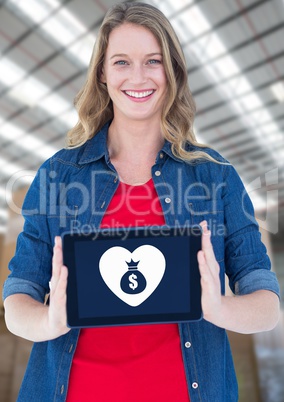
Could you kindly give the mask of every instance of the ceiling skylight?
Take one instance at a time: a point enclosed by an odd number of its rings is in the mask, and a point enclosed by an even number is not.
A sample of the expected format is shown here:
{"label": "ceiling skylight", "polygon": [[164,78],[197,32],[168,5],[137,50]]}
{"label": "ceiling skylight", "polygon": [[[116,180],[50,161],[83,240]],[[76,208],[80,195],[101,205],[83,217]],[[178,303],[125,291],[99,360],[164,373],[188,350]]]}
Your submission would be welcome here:
{"label": "ceiling skylight", "polygon": [[7,95],[16,100],[30,107],[37,105],[38,101],[46,95],[50,90],[48,87],[33,77],[29,77],[13,87],[7,94]]}
{"label": "ceiling skylight", "polygon": [[[7,96],[8,96],[17,101],[22,103],[27,106],[32,107],[37,106],[43,110],[50,115],[57,116],[60,121],[60,114],[66,111],[67,112],[72,106],[72,101],[68,102],[63,98],[57,94],[52,92],[48,96],[48,93],[52,90],[38,80],[32,77],[28,77],[27,79],[14,84],[13,88],[7,92]],[[0,68],[0,81],[5,82],[6,76],[1,75],[1,66],[3,66],[2,61],[4,59],[1,59]],[[12,68],[10,69],[14,71],[15,63],[10,62],[6,65]],[[25,73],[17,76],[17,81],[20,80]],[[2,134],[2,126],[0,129],[0,137]],[[4,65],[8,62],[8,60],[4,60]],[[17,128],[13,128],[13,132],[18,129]],[[63,122],[65,122],[65,118],[63,118]],[[14,135],[10,133],[9,136]]]}
{"label": "ceiling skylight", "polygon": [[183,22],[184,25],[188,27],[192,36],[197,36],[207,31],[212,27],[201,11],[198,5],[194,5],[196,6],[191,7],[187,10],[181,13],[179,17],[179,20]]}
{"label": "ceiling skylight", "polygon": [[86,32],[86,27],[85,27],[65,9],[61,9],[61,10],[41,25],[41,29],[42,29],[64,46],[68,45],[75,40],[79,36]]}
{"label": "ceiling skylight", "polygon": [[66,47],[68,52],[72,53],[83,65],[88,65],[89,63],[96,37],[92,34],[88,33],[88,28],[83,24],[70,12],[65,8],[63,8],[61,3],[56,0],[42,0],[40,3],[36,0],[29,0],[28,2],[23,0],[11,0],[10,3],[33,22],[38,24],[43,21],[39,28],[49,35],[54,40],[62,46]]}
{"label": "ceiling skylight", "polygon": [[284,80],[283,82],[279,82],[271,86],[271,89],[276,98],[279,102],[284,102]]}
{"label": "ceiling skylight", "polygon": [[8,86],[12,86],[20,80],[26,75],[26,72],[17,65],[8,59],[4,57],[1,58],[0,69],[0,80],[4,85]]}
{"label": "ceiling skylight", "polygon": [[[46,97],[40,102],[39,107],[46,111],[49,114],[55,116],[59,115],[63,112],[64,112],[70,108],[72,104],[63,99],[62,97],[55,93],[52,93]],[[60,119],[60,116],[57,117]]]}
{"label": "ceiling skylight", "polygon": [[[172,23],[181,41],[189,45],[191,58],[193,54],[200,64],[200,70],[210,77],[210,82],[216,83],[216,89],[220,91],[229,102],[231,107],[240,115],[245,127],[252,127],[251,131],[255,136],[257,140],[266,151],[271,150],[271,154],[277,164],[279,162],[281,146],[278,153],[272,141],[267,141],[267,134],[262,129],[262,124],[273,124],[273,117],[266,108],[262,100],[253,90],[251,83],[243,76],[240,68],[217,33],[212,31],[212,26],[200,9],[198,3],[177,15],[172,21]],[[173,13],[185,6],[185,1],[180,0],[179,2],[166,2],[167,6],[164,11],[168,17]],[[271,89],[279,101],[284,101],[284,85],[281,81],[281,83]],[[258,209],[264,207],[264,200],[255,194],[252,197]],[[271,134],[271,139],[280,139],[280,130],[275,123]],[[159,2],[155,1],[156,5],[160,6]]]}
{"label": "ceiling skylight", "polygon": [[22,0],[9,0],[9,4],[10,3],[18,9],[24,14],[26,15],[36,23],[39,23],[49,16],[51,12],[60,7],[60,2],[55,0],[41,0],[40,2],[36,0],[28,0],[30,1]]}
{"label": "ceiling skylight", "polygon": [[60,121],[64,123],[68,128],[74,127],[78,120],[78,116],[77,111],[73,108],[70,110],[69,110],[65,113],[60,116]]}
{"label": "ceiling skylight", "polygon": [[75,55],[76,57],[83,65],[88,66],[90,61],[94,45],[96,40],[96,36],[92,34],[87,34],[82,38],[73,43],[72,45],[68,47],[68,51]]}
{"label": "ceiling skylight", "polygon": [[[51,146],[46,145],[46,143],[38,139],[34,136],[28,134],[15,125],[8,122],[0,127],[0,136],[10,141],[14,141],[19,140],[16,145],[33,153],[33,152],[38,156],[43,159],[45,159],[49,157],[58,150]],[[12,164],[8,171],[8,174],[15,171],[23,169],[20,166]],[[2,163],[0,158],[0,168],[2,173],[5,172],[5,168]],[[3,163],[7,164],[7,161],[3,161]],[[44,152],[42,151],[44,146]]]}
{"label": "ceiling skylight", "polygon": [[[278,145],[283,137],[273,113],[279,105],[270,113],[265,103],[273,98],[272,93],[280,102],[284,102],[284,84],[283,80],[272,86],[269,99],[262,100],[263,91],[256,92],[252,82],[243,75],[242,66],[235,57],[236,52],[230,54],[225,40],[223,41],[218,29],[214,30],[210,20],[203,11],[207,5],[193,0],[147,0],[154,4],[169,17],[180,38],[189,61],[199,68],[199,72],[193,72],[193,80],[197,76],[206,75],[212,87],[205,104],[214,107],[224,100],[231,108],[227,117],[236,116],[235,121],[230,121],[227,126],[219,127],[220,131],[232,128],[236,122],[236,128],[248,130],[237,137],[227,136],[226,155],[240,155],[246,146],[246,135],[249,140],[253,134],[255,143],[249,144],[252,149],[256,146],[256,153],[265,151],[269,156],[267,163],[280,165],[284,159],[284,150]],[[39,61],[55,51],[59,53],[58,58],[52,58],[47,67],[60,69],[59,73],[64,76],[64,59],[69,56],[74,69],[70,69],[70,75],[75,71],[74,88],[78,85],[80,73],[89,63],[96,36],[88,28],[97,22],[99,17],[86,18],[88,24],[84,25],[70,9],[80,3],[69,5],[73,1],[51,0],[6,0],[5,5],[20,18],[22,26],[19,35],[25,32],[31,37],[21,37],[28,43],[30,53],[25,55],[25,59],[33,55],[32,46],[46,41],[42,54],[37,54],[37,68],[44,68]],[[42,83],[5,56],[12,54],[16,60],[20,60],[26,43],[17,42],[19,36],[11,34],[13,26],[9,35],[16,40],[16,47],[13,42],[6,55],[0,59],[0,82],[5,87],[13,87],[5,95],[30,108],[35,108],[35,120],[31,120],[35,126],[39,115],[45,129],[44,117],[55,119],[51,124],[54,128],[57,122],[61,133],[63,124],[68,128],[74,126],[78,118],[71,99],[67,99],[69,91],[51,88],[47,80]],[[39,135],[34,135],[13,124],[4,122],[0,116],[0,135],[5,141],[15,142],[15,149],[21,153],[21,149],[25,150],[23,158],[26,164],[27,152],[42,159],[46,159],[56,152],[62,138],[55,139],[53,145],[49,145],[45,137],[41,140]],[[16,164],[8,161],[8,150],[12,150],[10,159],[15,152],[11,145],[0,161],[0,173],[2,177],[14,176],[15,172],[23,172],[20,154]],[[221,108],[215,111],[209,111],[204,120],[209,127],[212,122],[217,123],[227,116],[222,114],[225,108]],[[234,46],[249,37],[246,32],[234,41],[234,25],[227,38]],[[266,204],[261,192],[251,191],[259,196],[255,204],[260,209]],[[258,48],[245,65],[262,59]],[[219,14],[220,20],[230,14],[229,6]],[[25,110],[28,120],[33,116],[33,110]],[[206,141],[198,133],[197,137],[202,143]],[[0,188],[0,196],[7,193],[5,189]],[[195,86],[200,90],[203,83]],[[246,176],[245,167],[240,166]],[[218,16],[212,15],[212,22]],[[43,77],[49,76],[43,70]],[[254,77],[258,83],[258,73]],[[14,108],[15,113],[22,110]],[[266,168],[261,166],[259,170]],[[215,137],[212,133],[213,142]]]}
{"label": "ceiling skylight", "polygon": [[26,105],[30,106],[34,106],[39,100],[41,98],[51,90],[45,85],[38,80],[32,77],[28,77],[24,80],[22,79],[26,76],[27,72],[17,66],[15,63],[8,59],[3,57],[0,64],[0,81],[5,85],[13,86],[11,90],[7,92],[7,95],[16,100]]}
{"label": "ceiling skylight", "polygon": [[[265,123],[273,120],[273,116],[269,113],[260,97],[255,93],[253,93],[253,88],[249,81],[241,75],[241,69],[233,58],[228,52],[224,44],[215,32],[214,43],[217,49],[215,54],[212,46],[207,46],[210,41],[206,41],[206,36],[190,43],[190,49],[195,55],[200,62],[202,70],[210,77],[210,81],[217,84],[217,89],[223,93],[230,102],[231,107],[235,109],[240,114],[245,126],[253,128],[252,132],[256,137],[259,143],[261,143],[264,149],[269,149],[273,147],[272,143],[267,141],[264,135],[260,134],[261,129],[255,130],[255,126],[259,127],[260,123]],[[188,21],[187,28],[191,35],[196,36],[196,31],[192,32],[192,21],[201,20],[205,31],[208,27],[209,23],[204,22],[205,18],[200,11],[196,12],[195,7],[188,10]],[[280,159],[274,149],[272,155],[276,162]],[[221,53],[225,53],[223,57],[214,58]],[[248,94],[242,98],[241,94]]]}
{"label": "ceiling skylight", "polygon": [[167,1],[159,0],[152,0],[152,4],[159,8],[163,13],[169,16],[173,11],[177,11],[177,12],[181,9],[188,6],[194,2],[194,0],[178,0],[174,1],[170,6]]}

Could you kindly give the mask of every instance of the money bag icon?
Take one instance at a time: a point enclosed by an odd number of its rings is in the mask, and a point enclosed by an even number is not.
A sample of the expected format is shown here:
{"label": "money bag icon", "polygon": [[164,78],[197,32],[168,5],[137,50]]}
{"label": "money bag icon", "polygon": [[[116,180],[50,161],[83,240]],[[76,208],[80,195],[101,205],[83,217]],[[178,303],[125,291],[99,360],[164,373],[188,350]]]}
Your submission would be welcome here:
{"label": "money bag icon", "polygon": [[146,287],[147,283],[145,278],[143,274],[139,271],[138,270],[138,265],[140,261],[135,262],[131,259],[130,263],[126,261],[126,262],[128,266],[128,271],[122,276],[120,284],[121,288],[125,293],[132,294],[137,294],[142,292]]}

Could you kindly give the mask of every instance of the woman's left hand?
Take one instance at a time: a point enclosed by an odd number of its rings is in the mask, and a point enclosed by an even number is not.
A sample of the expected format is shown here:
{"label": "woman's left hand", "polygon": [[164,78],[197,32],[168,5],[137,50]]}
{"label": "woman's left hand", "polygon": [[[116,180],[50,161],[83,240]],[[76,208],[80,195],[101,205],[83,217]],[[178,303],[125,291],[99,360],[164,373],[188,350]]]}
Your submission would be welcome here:
{"label": "woman's left hand", "polygon": [[198,260],[201,279],[201,286],[202,292],[201,301],[204,319],[219,327],[229,330],[245,334],[269,330],[274,328],[279,318],[279,300],[277,295],[271,291],[265,290],[259,290],[252,293],[238,296],[226,296],[221,294],[220,269],[218,262],[216,260],[211,240],[211,234],[208,229],[206,220],[199,223],[203,230],[202,237],[202,248],[198,253]]}
{"label": "woman's left hand", "polygon": [[203,220],[200,224],[203,230],[202,237],[202,249],[198,253],[198,260],[201,279],[202,296],[201,301],[202,305],[203,317],[206,320],[216,324],[220,319],[220,315],[222,300],[220,278],[219,276],[220,270],[219,264],[216,260],[211,240],[211,233],[208,229],[207,222]]}

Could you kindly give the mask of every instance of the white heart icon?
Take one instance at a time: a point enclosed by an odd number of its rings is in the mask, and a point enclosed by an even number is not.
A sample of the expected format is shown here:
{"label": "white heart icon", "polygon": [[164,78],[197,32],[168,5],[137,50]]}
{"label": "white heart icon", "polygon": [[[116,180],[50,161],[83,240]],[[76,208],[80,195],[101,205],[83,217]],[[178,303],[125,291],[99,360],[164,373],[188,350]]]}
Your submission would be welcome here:
{"label": "white heart icon", "polygon": [[[109,249],[101,256],[99,263],[100,274],[108,287],[112,292],[124,302],[133,307],[140,305],[142,303],[153,293],[160,283],[165,273],[166,262],[163,253],[156,247],[149,245],[143,245],[134,250],[132,253],[128,250],[122,247],[117,246]],[[132,261],[137,261],[137,268],[146,280],[146,287],[139,293],[133,294],[124,292],[121,287],[121,279],[128,271],[130,276],[135,278],[135,271],[129,271],[129,264]],[[130,278],[130,288],[137,286],[137,281],[132,281],[133,285]]]}

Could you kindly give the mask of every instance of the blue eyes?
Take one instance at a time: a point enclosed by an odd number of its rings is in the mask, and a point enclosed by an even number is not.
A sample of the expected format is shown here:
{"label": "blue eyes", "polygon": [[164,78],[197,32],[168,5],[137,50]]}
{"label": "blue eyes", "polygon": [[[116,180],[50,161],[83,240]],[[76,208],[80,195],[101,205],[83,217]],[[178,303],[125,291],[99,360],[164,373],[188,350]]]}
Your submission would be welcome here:
{"label": "blue eyes", "polygon": [[117,65],[125,65],[128,63],[125,61],[118,61],[114,63]]}
{"label": "blue eyes", "polygon": [[[160,60],[153,59],[149,60],[146,64],[150,64],[152,65],[156,64],[160,64],[163,62]],[[122,60],[120,60],[114,63],[116,65],[127,65],[128,63],[129,62]]]}
{"label": "blue eyes", "polygon": [[161,61],[159,60],[151,59],[153,60],[149,60],[149,64],[161,64]]}

